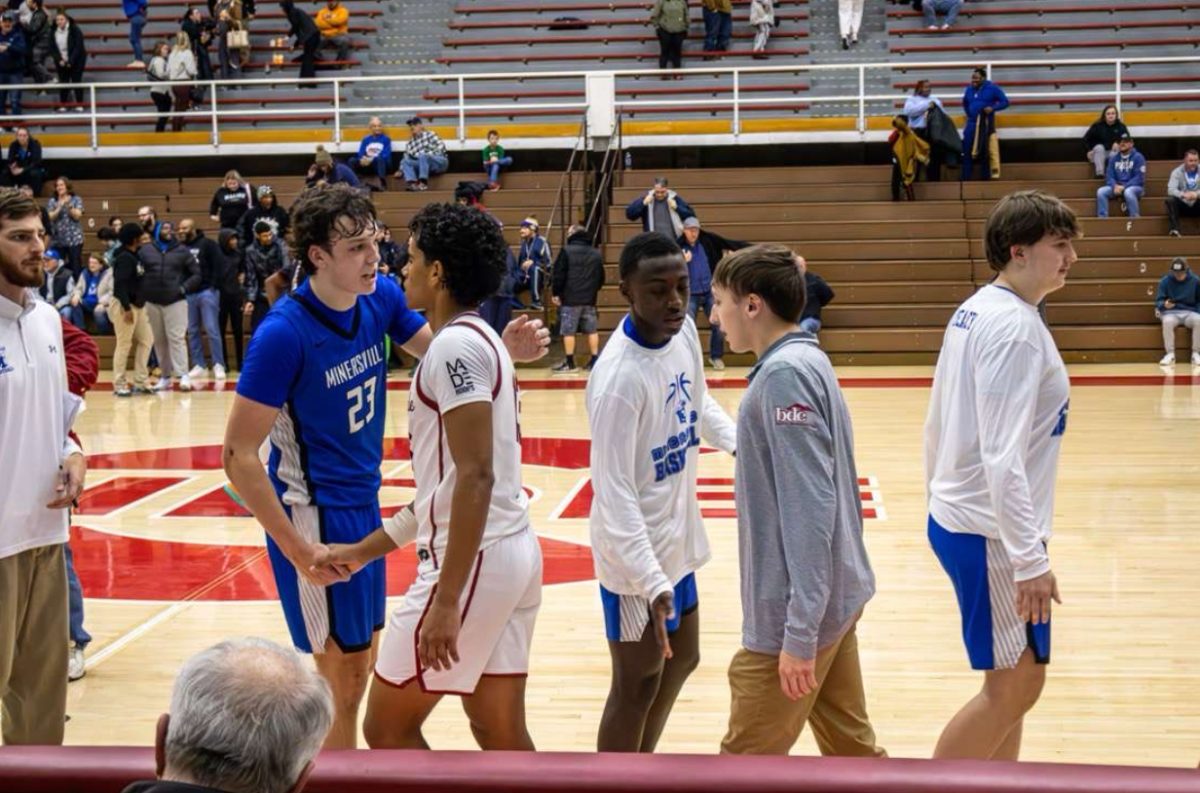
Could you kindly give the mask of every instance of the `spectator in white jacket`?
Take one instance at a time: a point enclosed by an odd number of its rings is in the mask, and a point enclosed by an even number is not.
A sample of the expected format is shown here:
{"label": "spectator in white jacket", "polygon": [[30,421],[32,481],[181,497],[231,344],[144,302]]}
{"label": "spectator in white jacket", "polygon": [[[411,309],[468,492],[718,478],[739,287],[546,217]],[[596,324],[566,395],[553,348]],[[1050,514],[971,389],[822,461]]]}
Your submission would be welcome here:
{"label": "spectator in white jacket", "polygon": [[776,22],[773,0],[751,0],[749,19],[750,25],[757,30],[752,47],[755,58],[764,58],[766,48],[772,29]]}
{"label": "spectator in white jacket", "polygon": [[[175,44],[168,58],[167,67],[169,81],[193,81],[197,74],[197,65],[188,34],[180,30],[176,36]],[[183,113],[191,109],[193,86],[189,84],[174,84],[172,90],[176,114]],[[172,131],[182,131],[186,122],[184,116],[176,115],[172,120]]]}

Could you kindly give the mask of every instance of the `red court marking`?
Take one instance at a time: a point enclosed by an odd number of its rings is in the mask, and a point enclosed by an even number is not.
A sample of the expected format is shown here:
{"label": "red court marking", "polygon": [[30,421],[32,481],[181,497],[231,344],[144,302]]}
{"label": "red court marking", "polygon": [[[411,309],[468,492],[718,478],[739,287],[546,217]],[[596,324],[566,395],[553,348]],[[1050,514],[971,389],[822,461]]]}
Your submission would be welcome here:
{"label": "red court marking", "polygon": [[211,517],[246,518],[253,517],[251,513],[232,499],[225,491],[223,486],[209,491],[165,514],[166,517]]}
{"label": "red court marking", "polygon": [[147,477],[121,476],[85,490],[79,500],[79,505],[73,512],[78,515],[106,515],[183,481],[182,477]]}
{"label": "red court marking", "polygon": [[700,510],[703,518],[725,518],[732,519],[737,517],[737,513],[735,509],[723,508],[710,508]]}
{"label": "red court marking", "polygon": [[[75,566],[85,595],[90,598],[180,601],[272,600],[278,597],[269,563],[262,547],[209,545],[149,540],[108,534],[73,525],[71,543]],[[582,545],[539,537],[544,559],[543,583],[547,585],[593,579],[593,565],[590,549]],[[415,548],[410,545],[388,556],[387,592],[389,596],[402,595],[415,578],[417,565]]]}
{"label": "red court marking", "polygon": [[103,454],[87,455],[88,469],[194,470],[216,470],[222,467],[222,445],[202,445],[196,446],[143,450]]}

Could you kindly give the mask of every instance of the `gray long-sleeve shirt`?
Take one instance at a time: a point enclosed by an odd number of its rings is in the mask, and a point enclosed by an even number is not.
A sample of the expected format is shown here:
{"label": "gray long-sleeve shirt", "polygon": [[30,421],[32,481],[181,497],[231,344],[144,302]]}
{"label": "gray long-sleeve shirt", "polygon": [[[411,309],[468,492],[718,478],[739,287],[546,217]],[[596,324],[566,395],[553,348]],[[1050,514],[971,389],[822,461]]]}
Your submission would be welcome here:
{"label": "gray long-sleeve shirt", "polygon": [[875,592],[874,578],[863,541],[863,526],[850,416],[830,362],[809,333],[793,333],[772,344],[749,374],[750,383],[739,409],[736,480],[744,647],[752,651],[813,659],[819,649],[833,644],[852,624]]}

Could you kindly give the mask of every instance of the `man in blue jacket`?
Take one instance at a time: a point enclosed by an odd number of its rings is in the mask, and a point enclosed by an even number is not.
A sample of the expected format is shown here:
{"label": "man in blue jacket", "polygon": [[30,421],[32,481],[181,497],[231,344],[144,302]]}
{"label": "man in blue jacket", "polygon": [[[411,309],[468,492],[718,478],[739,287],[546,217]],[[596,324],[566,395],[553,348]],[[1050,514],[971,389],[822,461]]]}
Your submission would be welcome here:
{"label": "man in blue jacket", "polygon": [[1190,271],[1184,258],[1175,258],[1172,263],[1170,272],[1161,278],[1156,295],[1156,312],[1161,320],[1166,355],[1158,362],[1163,366],[1173,366],[1175,362],[1175,330],[1183,325],[1192,331],[1191,365],[1200,367],[1200,278]]}
{"label": "man in blue jacket", "polygon": [[[963,134],[963,159],[961,175],[962,181],[972,181],[974,166],[979,168],[979,180],[990,180],[987,139],[995,130],[995,113],[1006,109],[1009,105],[1009,100],[999,86],[987,79],[985,69],[975,69],[963,96],[963,106],[967,121]],[[978,128],[979,140],[975,141]]]}
{"label": "man in blue jacket", "polygon": [[1119,198],[1124,202],[1129,218],[1140,217],[1139,201],[1144,191],[1147,167],[1145,157],[1135,149],[1132,137],[1127,133],[1122,133],[1118,140],[1118,154],[1108,161],[1105,185],[1097,190],[1097,218],[1107,218],[1110,198]]}
{"label": "man in blue jacket", "polygon": [[360,173],[378,176],[383,190],[387,191],[387,178],[393,155],[392,139],[386,134],[382,121],[379,117],[372,117],[369,121],[368,128],[369,134],[363,138],[353,161],[354,169]]}
{"label": "man in blue jacket", "polygon": [[[15,12],[9,10],[0,15],[0,86],[23,84],[26,62],[26,43],[22,31],[16,24]],[[11,97],[12,116],[21,116],[21,100],[22,92],[18,90],[0,90],[0,115],[8,115],[7,109],[9,97]]]}
{"label": "man in blue jacket", "polygon": [[668,180],[664,177],[656,177],[653,186],[645,195],[636,198],[626,207],[626,218],[632,221],[641,220],[644,232],[653,231],[662,233],[672,239],[676,239],[683,234],[683,222],[696,214],[685,200],[668,187]]}

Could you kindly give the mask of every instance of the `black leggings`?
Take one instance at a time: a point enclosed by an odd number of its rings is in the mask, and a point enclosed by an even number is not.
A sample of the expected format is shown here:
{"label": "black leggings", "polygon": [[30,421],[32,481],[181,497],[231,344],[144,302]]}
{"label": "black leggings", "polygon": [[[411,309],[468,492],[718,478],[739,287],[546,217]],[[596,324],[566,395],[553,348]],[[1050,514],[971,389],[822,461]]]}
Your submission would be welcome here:
{"label": "black leggings", "polygon": [[171,94],[151,93],[151,96],[157,109],[160,114],[156,124],[156,132],[164,132],[169,120],[166,114],[171,110],[172,104]]}
{"label": "black leggings", "polygon": [[[84,65],[74,66],[64,66],[60,63],[56,65],[58,78],[61,85],[81,83],[84,69]],[[68,104],[71,100],[71,93],[75,94],[75,103],[83,104],[83,88],[62,88],[59,92],[60,104]]]}
{"label": "black leggings", "polygon": [[659,68],[681,68],[682,47],[686,34],[685,32],[674,33],[668,32],[661,28],[656,28],[660,45]]}
{"label": "black leggings", "polygon": [[227,363],[231,360],[225,350],[225,334],[227,325],[231,325],[234,340],[236,368],[241,371],[243,363],[244,333],[244,301],[241,293],[230,294],[222,292],[220,296],[219,309],[219,331],[224,359]]}

